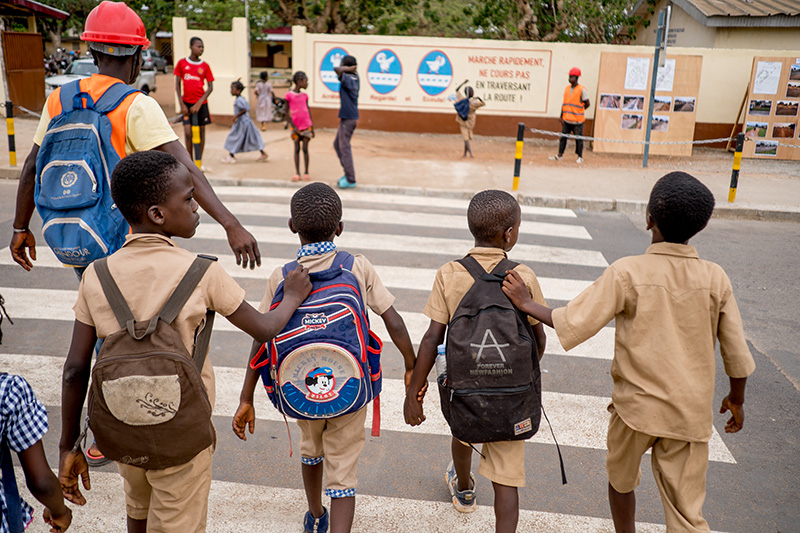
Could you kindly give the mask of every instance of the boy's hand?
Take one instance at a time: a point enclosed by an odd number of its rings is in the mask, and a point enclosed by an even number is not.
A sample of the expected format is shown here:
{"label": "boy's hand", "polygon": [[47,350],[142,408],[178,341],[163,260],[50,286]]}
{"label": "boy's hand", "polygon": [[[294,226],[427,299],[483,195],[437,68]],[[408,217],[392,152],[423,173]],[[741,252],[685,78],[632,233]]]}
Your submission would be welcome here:
{"label": "boy's hand", "polygon": [[[428,384],[427,380],[419,391],[417,395],[417,399],[421,404],[423,400],[428,389]],[[404,383],[407,392],[409,385],[410,387],[411,380],[413,373],[413,369],[409,370],[406,370],[404,376]]]}
{"label": "boy's hand", "polygon": [[243,441],[247,440],[245,431],[245,427],[249,428],[250,435],[254,434],[255,420],[255,412],[253,404],[248,402],[241,402],[233,418],[232,425],[233,432]]}
{"label": "boy's hand", "polygon": [[47,508],[45,507],[43,514],[43,519],[47,524],[51,526],[50,533],[58,533],[66,531],[71,524],[72,516],[72,512],[68,507],[64,506],[65,512],[60,515],[56,515]]}
{"label": "boy's hand", "polygon": [[187,105],[181,101],[181,111],[183,115],[188,117],[190,113]]}
{"label": "boy's hand", "polygon": [[419,425],[426,420],[423,410],[422,401],[418,398],[410,398],[407,394],[404,404],[404,416],[406,423],[412,426],[416,426]]}
{"label": "boy's hand", "polygon": [[303,302],[310,292],[312,287],[308,269],[304,268],[299,264],[297,268],[289,273],[284,280],[284,287],[285,299],[295,298],[298,305]]}
{"label": "boy's hand", "polygon": [[74,452],[69,450],[61,452],[59,460],[59,471],[58,478],[65,498],[72,503],[79,505],[85,505],[86,501],[80,490],[78,482],[79,475],[83,485],[86,490],[91,490],[91,486],[88,465],[85,456],[81,450]]}
{"label": "boy's hand", "polygon": [[[23,232],[14,232],[9,246],[13,260],[25,269],[26,271],[30,271],[33,267],[32,261],[36,261],[35,238],[33,233],[29,231]],[[26,248],[31,258],[29,259],[26,254]]]}
{"label": "boy's hand", "polygon": [[189,110],[189,114],[195,114],[199,111],[203,104],[200,102],[196,102]]}
{"label": "boy's hand", "polygon": [[521,277],[519,273],[513,270],[506,271],[506,276],[503,282],[503,291],[517,308],[522,308],[525,303],[532,300],[527,287]]}
{"label": "boy's hand", "polygon": [[720,411],[721,415],[730,409],[731,417],[726,424],[725,429],[726,433],[735,433],[742,429],[744,418],[744,411],[743,404],[736,404],[730,401],[729,396],[726,396],[722,401]]}

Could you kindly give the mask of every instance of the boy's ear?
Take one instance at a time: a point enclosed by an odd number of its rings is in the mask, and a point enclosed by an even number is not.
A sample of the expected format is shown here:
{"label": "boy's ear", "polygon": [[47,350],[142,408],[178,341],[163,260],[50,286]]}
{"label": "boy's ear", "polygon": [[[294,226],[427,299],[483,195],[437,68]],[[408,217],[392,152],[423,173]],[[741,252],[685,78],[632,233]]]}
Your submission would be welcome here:
{"label": "boy's ear", "polygon": [[343,221],[340,221],[338,224],[335,234],[337,237],[340,236],[343,231],[344,225]]}
{"label": "boy's ear", "polygon": [[649,212],[647,212],[646,215],[646,231],[648,231],[655,227],[655,222]]}
{"label": "boy's ear", "polygon": [[165,218],[162,209],[157,205],[152,205],[147,210],[147,217],[150,222],[159,226],[164,224]]}
{"label": "boy's ear", "polygon": [[288,221],[288,226],[290,230],[293,234],[297,234],[297,231],[294,226],[293,223],[292,219],[290,218]]}
{"label": "boy's ear", "polygon": [[503,241],[506,242],[510,242],[511,238],[511,232],[512,234],[514,228],[513,227],[509,227],[504,231],[503,236]]}

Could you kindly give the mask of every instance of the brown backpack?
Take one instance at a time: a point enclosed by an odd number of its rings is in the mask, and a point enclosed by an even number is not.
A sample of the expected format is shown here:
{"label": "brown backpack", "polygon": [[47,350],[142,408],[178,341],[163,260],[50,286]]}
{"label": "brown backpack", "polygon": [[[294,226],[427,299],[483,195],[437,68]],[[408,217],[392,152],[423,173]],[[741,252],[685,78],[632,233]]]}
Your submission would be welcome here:
{"label": "brown backpack", "polygon": [[148,321],[136,322],[117,285],[111,275],[105,258],[93,262],[104,293],[122,329],[104,339],[93,369],[88,405],[89,424],[99,448],[106,457],[115,461],[147,469],[161,469],[186,463],[198,453],[215,443],[215,432],[211,418],[212,407],[201,379],[201,372],[207,351],[215,312],[208,310],[204,328],[196,336],[194,355],[188,353],[178,333],[171,325],[215,258],[198,256],[159,313]]}

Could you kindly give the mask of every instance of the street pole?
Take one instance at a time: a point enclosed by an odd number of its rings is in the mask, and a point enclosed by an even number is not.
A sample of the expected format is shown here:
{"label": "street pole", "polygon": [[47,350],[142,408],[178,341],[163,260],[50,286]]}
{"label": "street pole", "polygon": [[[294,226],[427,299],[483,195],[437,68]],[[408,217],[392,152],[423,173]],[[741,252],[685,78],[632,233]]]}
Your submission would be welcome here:
{"label": "street pole", "polygon": [[659,66],[662,66],[662,52],[664,61],[666,57],[666,42],[667,38],[665,30],[668,23],[668,10],[661,10],[659,16],[654,59],[651,80],[650,94],[646,124],[645,142],[643,160],[643,168],[647,168],[648,162],[653,112],[654,110],[654,102]]}

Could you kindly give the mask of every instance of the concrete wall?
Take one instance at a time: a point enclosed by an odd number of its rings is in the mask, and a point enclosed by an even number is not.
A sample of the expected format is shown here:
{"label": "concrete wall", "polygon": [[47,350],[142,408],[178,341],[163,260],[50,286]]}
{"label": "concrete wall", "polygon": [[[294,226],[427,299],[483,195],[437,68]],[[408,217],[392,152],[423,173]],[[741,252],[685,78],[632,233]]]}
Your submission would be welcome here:
{"label": "concrete wall", "polygon": [[[669,28],[668,46],[695,47],[702,47],[711,48],[715,47],[716,29],[705,27],[679,7],[673,4],[671,14]],[[659,12],[667,6],[669,0],[660,0],[655,7],[654,14],[648,17],[650,24],[646,29],[640,25],[632,44],[655,46]]]}
{"label": "concrete wall", "polygon": [[[245,17],[232,17],[232,31],[218,31],[189,29],[185,18],[173,18],[173,35],[174,63],[190,54],[189,40],[196,36],[202,39],[204,44],[204,52],[201,58],[207,62],[215,78],[213,91],[208,100],[211,115],[223,117],[223,121],[233,115],[233,98],[230,93],[230,84],[240,78],[244,84],[249,85],[249,73],[248,25]],[[180,112],[180,106],[176,94],[175,98],[176,112]],[[241,95],[250,100],[250,91],[246,90]],[[174,94],[174,81],[171,86],[162,90],[171,90]]]}

